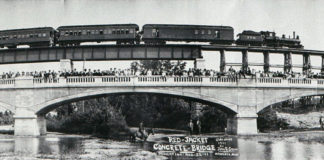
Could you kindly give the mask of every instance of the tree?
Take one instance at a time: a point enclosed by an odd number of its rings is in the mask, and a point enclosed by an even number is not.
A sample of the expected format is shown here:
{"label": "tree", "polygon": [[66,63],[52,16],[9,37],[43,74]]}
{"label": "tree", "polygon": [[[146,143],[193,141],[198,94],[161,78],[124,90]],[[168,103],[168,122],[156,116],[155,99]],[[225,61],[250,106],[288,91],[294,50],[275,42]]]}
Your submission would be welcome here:
{"label": "tree", "polygon": [[[154,70],[163,69],[169,71],[174,71],[183,70],[185,68],[186,64],[186,62],[179,61],[173,62],[172,62],[169,60],[141,60],[139,65],[141,69],[149,69]],[[135,63],[134,61],[131,65],[131,67],[135,65]]]}

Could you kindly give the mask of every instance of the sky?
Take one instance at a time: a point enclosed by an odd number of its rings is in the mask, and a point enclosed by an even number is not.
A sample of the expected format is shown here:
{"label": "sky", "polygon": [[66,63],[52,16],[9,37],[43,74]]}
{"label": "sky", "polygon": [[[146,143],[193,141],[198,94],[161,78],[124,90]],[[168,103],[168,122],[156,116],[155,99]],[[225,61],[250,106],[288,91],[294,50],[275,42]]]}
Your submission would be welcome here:
{"label": "sky", "polygon": [[[187,24],[210,25],[221,25],[232,26],[236,35],[244,30],[252,30],[256,31],[267,30],[277,32],[279,35],[284,34],[292,36],[292,32],[296,31],[306,49],[324,50],[324,7],[324,1],[320,0],[0,0],[0,30],[22,28],[50,26],[56,28],[62,25],[105,24],[135,23],[141,26],[148,23],[165,24]],[[0,65],[0,73],[10,71],[58,70],[59,70],[59,63],[53,63],[22,64],[8,65]],[[98,62],[86,62],[84,67],[103,70],[108,67],[126,68],[130,62],[118,61],[109,62],[105,61]],[[203,52],[206,68],[219,70],[219,62],[220,60],[218,52]],[[226,62],[238,63],[241,62],[241,54],[238,52],[231,52],[226,54]],[[261,53],[249,53],[249,62],[256,63],[263,63],[263,57]],[[277,54],[270,54],[270,64],[283,64],[283,55]],[[314,66],[321,66],[321,60],[319,56],[311,57],[311,61]],[[292,60],[293,64],[302,64],[302,56],[298,55],[293,55]],[[74,65],[78,70],[83,68],[83,62],[75,62]],[[190,68],[193,62],[187,62]],[[283,70],[273,68],[270,70]],[[302,69],[295,69],[294,70],[299,71]]]}

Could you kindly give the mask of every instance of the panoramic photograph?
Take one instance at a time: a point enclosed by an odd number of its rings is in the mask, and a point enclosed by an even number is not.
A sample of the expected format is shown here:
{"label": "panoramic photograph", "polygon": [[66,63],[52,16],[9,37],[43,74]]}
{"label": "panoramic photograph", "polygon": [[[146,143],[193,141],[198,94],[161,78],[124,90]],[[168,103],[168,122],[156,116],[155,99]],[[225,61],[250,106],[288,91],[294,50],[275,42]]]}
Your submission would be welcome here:
{"label": "panoramic photograph", "polygon": [[200,0],[25,0],[0,0],[0,96],[0,159],[7,160],[209,160],[324,160],[324,38],[324,1],[294,0]]}

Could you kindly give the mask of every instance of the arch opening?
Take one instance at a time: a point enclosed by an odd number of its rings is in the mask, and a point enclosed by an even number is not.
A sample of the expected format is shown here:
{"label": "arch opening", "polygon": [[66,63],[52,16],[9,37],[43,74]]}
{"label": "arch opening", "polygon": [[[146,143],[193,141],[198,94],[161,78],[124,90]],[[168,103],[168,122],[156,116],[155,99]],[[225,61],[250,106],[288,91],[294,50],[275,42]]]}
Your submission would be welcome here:
{"label": "arch opening", "polygon": [[[215,131],[220,132],[224,132],[227,121],[227,115],[231,117],[236,114],[236,113],[228,108],[218,104],[195,98],[155,93],[115,93],[113,94],[102,94],[76,98],[63,101],[59,103],[55,103],[41,110],[36,114],[43,115],[54,109],[59,107],[61,105],[71,103],[76,103],[76,101],[88,101],[96,99],[98,100],[107,98],[116,99],[122,97],[121,103],[135,103],[137,99],[140,103],[143,99],[150,99],[145,101],[145,103],[152,101],[152,103],[139,108],[142,104],[132,105],[129,107],[125,104],[124,107],[116,108],[121,110],[126,122],[129,127],[138,127],[138,125],[141,121],[145,122],[147,127],[158,128],[170,128],[184,131],[187,130],[187,124],[191,118],[196,123],[199,119],[202,123],[202,129],[201,131],[205,133]],[[119,111],[109,108],[115,113]],[[178,101],[172,103],[167,101]],[[98,127],[97,130],[102,128]],[[153,102],[159,102],[156,104]],[[88,107],[87,105],[82,107]],[[176,103],[181,103],[180,105]]]}
{"label": "arch opening", "polygon": [[267,106],[262,109],[258,112],[258,127],[260,131],[274,130],[289,129],[313,129],[320,128],[319,121],[320,117],[324,115],[324,94],[308,94],[310,95],[297,96],[283,99],[273,104]]}
{"label": "arch opening", "polygon": [[145,94],[160,95],[176,97],[195,101],[200,102],[206,104],[217,106],[225,112],[232,115],[236,114],[237,106],[233,104],[222,101],[217,100],[209,97],[203,97],[197,98],[193,96],[185,95],[170,94],[166,93],[152,92],[117,92],[113,93],[103,93],[85,94],[81,93],[81,94],[63,97],[55,99],[52,100],[44,103],[39,104],[35,107],[36,109],[35,111],[36,115],[43,115],[47,113],[61,105],[68,103],[77,101],[85,99],[89,99],[93,98],[98,97],[113,95],[122,95],[141,94]]}

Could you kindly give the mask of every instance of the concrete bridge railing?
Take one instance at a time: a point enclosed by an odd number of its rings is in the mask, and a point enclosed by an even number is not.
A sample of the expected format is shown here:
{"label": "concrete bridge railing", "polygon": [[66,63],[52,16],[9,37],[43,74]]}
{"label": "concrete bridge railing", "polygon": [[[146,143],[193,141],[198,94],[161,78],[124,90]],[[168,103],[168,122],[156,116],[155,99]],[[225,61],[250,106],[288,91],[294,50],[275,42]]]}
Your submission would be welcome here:
{"label": "concrete bridge railing", "polygon": [[83,87],[102,86],[204,86],[237,87],[264,87],[297,88],[324,88],[324,79],[293,79],[271,78],[242,79],[229,78],[207,77],[182,77],[148,76],[118,76],[120,77],[112,76],[91,76],[87,77],[68,77],[66,78],[62,77],[54,79],[50,79],[27,77],[20,77],[12,79],[0,79],[0,89],[7,88],[29,88],[54,87],[77,86]]}

